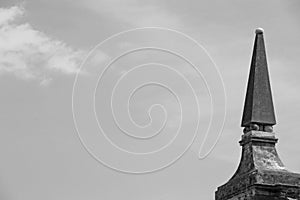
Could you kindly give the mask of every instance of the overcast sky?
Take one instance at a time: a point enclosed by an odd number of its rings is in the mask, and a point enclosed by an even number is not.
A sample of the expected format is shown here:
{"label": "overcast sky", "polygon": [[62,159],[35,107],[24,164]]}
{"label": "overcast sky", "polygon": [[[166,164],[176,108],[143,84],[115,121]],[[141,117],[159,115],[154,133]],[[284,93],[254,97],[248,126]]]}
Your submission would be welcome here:
{"label": "overcast sky", "polygon": [[[282,1],[275,0],[261,1],[200,1],[196,0],[180,1],[162,0],[158,1],[116,0],[22,0],[0,0],[0,135],[0,200],[114,200],[118,199],[135,200],[149,200],[214,199],[214,191],[231,177],[237,168],[240,158],[241,149],[238,143],[242,134],[240,124],[254,38],[254,32],[257,27],[262,27],[264,31],[271,82],[277,120],[274,130],[279,140],[277,147],[281,158],[289,170],[300,172],[300,135],[297,127],[300,117],[300,36],[300,4],[298,0]],[[141,27],[161,27],[166,29],[140,29],[119,35],[98,46],[89,54],[94,47],[114,34]],[[105,70],[107,64],[125,51],[152,46],[157,49],[143,49],[123,56]],[[208,154],[204,159],[198,159],[199,149],[204,140],[201,156]],[[226,121],[222,132],[222,119],[226,108]],[[152,173],[141,174],[123,173],[153,171],[159,169]],[[74,88],[72,109],[72,98],[73,84]],[[204,47],[197,46],[196,41]]]}

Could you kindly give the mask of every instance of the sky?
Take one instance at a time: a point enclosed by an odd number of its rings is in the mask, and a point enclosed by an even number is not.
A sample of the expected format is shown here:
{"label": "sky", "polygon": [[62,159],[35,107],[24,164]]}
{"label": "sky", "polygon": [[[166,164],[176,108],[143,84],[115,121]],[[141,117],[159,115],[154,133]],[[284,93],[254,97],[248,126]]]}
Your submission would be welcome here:
{"label": "sky", "polygon": [[279,139],[277,149],[282,160],[288,169],[300,173],[299,146],[300,136],[297,129],[300,113],[300,72],[299,68],[300,58],[300,4],[298,0],[236,1],[199,1],[195,0],[181,1],[163,0],[159,1],[115,0],[22,0],[0,0],[0,135],[0,199],[11,200],[114,200],[118,199],[147,200],[213,199],[216,188],[226,182],[234,174],[240,159],[241,149],[238,143],[243,132],[240,125],[252,50],[256,27],[263,27],[277,123],[273,130]]}

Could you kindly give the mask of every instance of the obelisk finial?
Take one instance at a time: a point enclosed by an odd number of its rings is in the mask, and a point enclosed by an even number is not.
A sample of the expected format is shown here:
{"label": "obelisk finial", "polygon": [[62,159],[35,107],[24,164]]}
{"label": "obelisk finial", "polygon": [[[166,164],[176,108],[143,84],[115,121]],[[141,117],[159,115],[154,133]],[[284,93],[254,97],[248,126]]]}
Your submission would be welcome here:
{"label": "obelisk finial", "polygon": [[256,34],[263,34],[264,31],[263,28],[257,28],[255,31]]}
{"label": "obelisk finial", "polygon": [[265,49],[263,32],[264,32],[262,28],[258,28],[255,32],[256,33],[253,52],[248,83],[246,96],[241,126],[244,127],[246,132],[250,130],[259,130],[263,131],[272,132],[272,126],[276,124],[274,109],[271,90]]}

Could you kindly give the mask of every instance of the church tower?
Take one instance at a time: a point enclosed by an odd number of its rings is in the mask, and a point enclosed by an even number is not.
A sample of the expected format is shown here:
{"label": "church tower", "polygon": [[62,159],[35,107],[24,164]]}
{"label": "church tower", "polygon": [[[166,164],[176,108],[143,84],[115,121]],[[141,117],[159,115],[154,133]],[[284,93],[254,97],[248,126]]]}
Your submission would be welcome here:
{"label": "church tower", "polygon": [[237,170],[231,179],[226,183],[218,188],[215,194],[215,200],[291,200],[295,199],[300,200],[300,174],[294,173],[287,170],[278,155],[275,146],[278,140],[273,131],[273,127],[276,123],[267,63],[263,32],[262,28],[255,31],[255,39],[253,53],[251,63],[247,89],[241,126],[244,127],[243,134],[240,143],[242,147],[242,156]]}

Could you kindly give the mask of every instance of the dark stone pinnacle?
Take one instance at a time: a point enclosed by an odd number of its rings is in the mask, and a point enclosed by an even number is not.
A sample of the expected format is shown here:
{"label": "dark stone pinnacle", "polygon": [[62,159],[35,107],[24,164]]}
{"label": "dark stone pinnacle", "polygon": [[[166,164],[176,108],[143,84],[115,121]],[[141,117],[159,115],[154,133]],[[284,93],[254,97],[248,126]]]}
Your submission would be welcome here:
{"label": "dark stone pinnacle", "polygon": [[251,63],[247,89],[241,127],[250,127],[252,123],[260,126],[259,129],[263,131],[265,125],[272,126],[276,124],[273,102],[269,77],[268,70],[266,54],[264,42],[263,29],[258,29],[254,32],[256,33]]}

